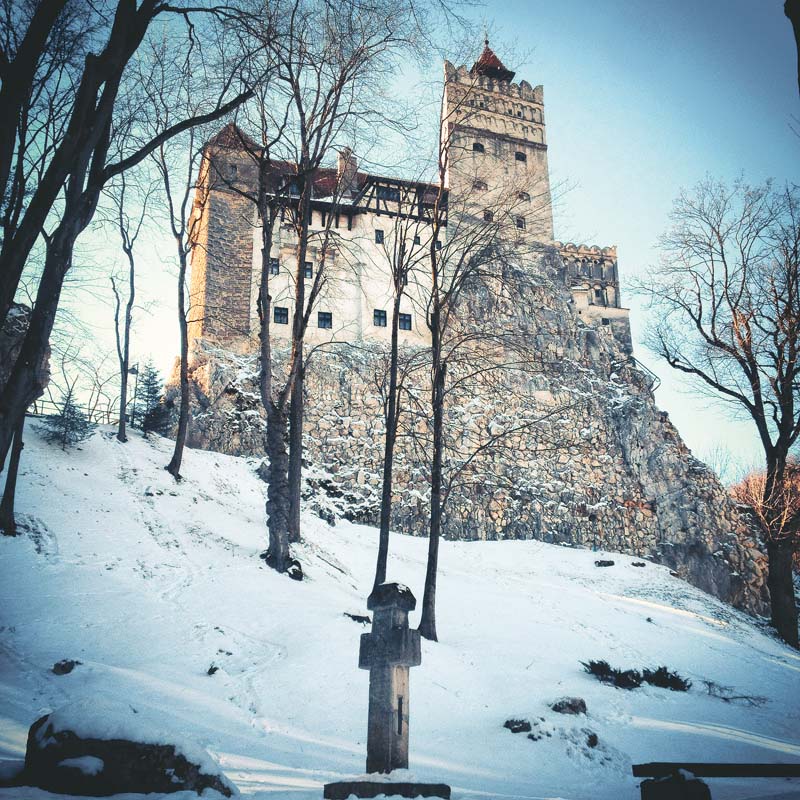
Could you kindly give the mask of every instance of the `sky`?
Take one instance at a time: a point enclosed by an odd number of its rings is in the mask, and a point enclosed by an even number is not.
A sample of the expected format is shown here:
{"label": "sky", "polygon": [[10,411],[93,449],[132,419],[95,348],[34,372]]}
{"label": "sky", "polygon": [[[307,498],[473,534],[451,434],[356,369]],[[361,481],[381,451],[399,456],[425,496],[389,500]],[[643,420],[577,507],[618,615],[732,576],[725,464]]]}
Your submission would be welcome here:
{"label": "sky", "polygon": [[[626,283],[658,261],[657,240],[666,227],[671,203],[682,187],[690,188],[708,174],[728,181],[741,175],[752,184],[769,178],[800,183],[800,133],[800,96],[797,85],[795,47],[790,23],[783,14],[783,0],[560,0],[556,3],[507,0],[467,9],[479,32],[486,25],[494,51],[517,73],[516,79],[544,85],[546,131],[551,181],[570,187],[555,208],[555,236],[562,241],[617,246],[623,303],[630,306],[635,355],[663,380],[655,396],[694,453],[702,458],[721,448],[742,466],[759,464],[760,454],[752,423],[731,418],[729,409],[692,394],[671,369],[657,360],[639,343],[647,311],[626,289]],[[172,244],[168,236],[149,233],[140,250],[140,304],[134,334],[134,360],[151,356],[166,376],[172,369],[178,349]],[[94,261],[122,263],[113,234],[94,231],[84,244]],[[109,304],[90,314],[93,331],[113,359]],[[436,57],[419,75],[427,84],[441,78],[442,68]],[[99,301],[78,291],[70,303],[77,308]],[[481,34],[476,35],[475,57],[482,48]],[[421,119],[421,130],[435,128]]]}
{"label": "sky", "polygon": [[516,78],[544,86],[545,114],[551,182],[572,186],[555,210],[555,234],[558,240],[617,246],[623,303],[630,306],[635,355],[663,379],[656,397],[695,454],[702,458],[721,446],[743,465],[759,464],[760,451],[752,423],[731,420],[730,409],[692,395],[667,365],[655,359],[639,342],[647,309],[625,290],[625,282],[658,262],[657,238],[666,228],[670,206],[682,187],[691,188],[707,174],[730,180],[740,175],[753,184],[769,178],[800,183],[800,133],[800,98],[797,83],[795,46],[790,23],[783,13],[783,0],[672,0],[668,2],[565,0],[555,3],[509,0],[479,10],[488,25],[492,45],[503,59],[503,41],[527,57],[506,65],[518,71]]}

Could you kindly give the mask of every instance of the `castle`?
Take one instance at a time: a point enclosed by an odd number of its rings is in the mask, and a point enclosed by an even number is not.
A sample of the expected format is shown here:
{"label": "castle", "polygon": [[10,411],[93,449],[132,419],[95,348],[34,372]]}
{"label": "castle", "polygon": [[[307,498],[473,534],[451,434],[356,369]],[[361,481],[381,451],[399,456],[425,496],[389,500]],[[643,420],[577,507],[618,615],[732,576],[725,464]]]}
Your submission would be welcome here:
{"label": "castle", "polygon": [[[630,552],[667,564],[692,583],[751,611],[766,610],[765,560],[749,527],[710,470],[693,458],[652,396],[652,380],[633,358],[628,313],[621,302],[616,248],[566,244],[554,240],[542,87],[518,82],[487,44],[471,69],[446,63],[440,137],[448,144],[442,186],[424,180],[394,178],[361,172],[352,151],[341,151],[336,167],[320,169],[314,178],[309,249],[303,269],[308,280],[322,267],[329,277],[316,302],[306,337],[308,344],[357,343],[357,348],[321,348],[307,368],[304,431],[307,481],[330,496],[330,506],[315,509],[374,523],[379,506],[383,424],[382,401],[374,377],[392,333],[388,325],[393,294],[387,254],[400,229],[409,248],[454,247],[458,217],[491,222],[501,213],[510,235],[529,245],[523,268],[537,279],[522,297],[478,291],[469,300],[470,313],[515,328],[541,355],[541,366],[529,375],[515,375],[503,390],[478,383],[449,399],[455,458],[461,445],[498,429],[515,431],[503,447],[469,459],[445,511],[443,534],[459,539],[537,538],[569,545]],[[190,366],[196,394],[189,443],[236,454],[263,455],[263,421],[257,391],[258,294],[261,238],[254,206],[243,194],[257,179],[239,130],[229,125],[207,144],[198,182],[190,296]],[[393,526],[413,534],[424,533],[427,512],[425,469],[412,445],[401,438],[396,452]],[[271,331],[277,349],[290,338],[296,238],[291,225],[278,224],[270,257]],[[400,303],[399,336],[403,348],[424,348],[430,341],[425,319],[425,275],[412,272]],[[431,215],[436,196],[446,198],[449,217],[436,242],[431,239]],[[292,164],[275,163],[275,173],[291,191]],[[335,231],[337,247],[320,246],[325,232]]]}
{"label": "castle", "polygon": [[[458,198],[464,209],[480,215],[499,209],[513,217],[513,226],[539,242],[552,245],[560,252],[577,312],[588,323],[610,325],[630,349],[628,310],[621,307],[616,248],[554,243],[542,87],[512,82],[513,77],[485,42],[483,53],[470,70],[446,62],[442,130],[449,154],[444,177],[448,198]],[[388,343],[387,314],[393,296],[386,247],[396,219],[401,217],[412,246],[424,252],[437,186],[426,182],[361,173],[351,150],[339,152],[337,169],[320,169],[314,180],[309,253],[304,267],[306,279],[312,279],[320,257],[327,259],[326,271],[329,277],[306,336],[311,343],[369,338]],[[236,192],[256,181],[253,163],[242,151],[242,135],[230,125],[208,143],[198,189],[197,213],[202,215],[192,254],[191,306],[195,309],[189,335],[191,341],[208,340],[224,346],[247,350],[257,338],[259,326],[256,302],[259,281],[260,231],[253,204]],[[293,311],[292,287],[297,240],[290,224],[277,226],[270,265],[270,290],[273,297],[273,337],[288,339]],[[417,309],[424,306],[424,292],[412,275],[400,305],[400,338],[404,343],[425,344],[430,335]],[[331,225],[338,244],[323,254],[314,234],[324,230]],[[281,162],[274,169],[290,174],[291,166]],[[503,201],[510,192],[516,196],[511,203]]]}

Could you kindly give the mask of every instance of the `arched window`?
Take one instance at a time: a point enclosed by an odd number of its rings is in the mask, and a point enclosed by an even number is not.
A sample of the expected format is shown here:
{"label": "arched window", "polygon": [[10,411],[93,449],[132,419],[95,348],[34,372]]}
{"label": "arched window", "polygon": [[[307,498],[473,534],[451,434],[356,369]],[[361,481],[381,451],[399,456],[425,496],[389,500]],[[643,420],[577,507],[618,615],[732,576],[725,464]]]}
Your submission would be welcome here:
{"label": "arched window", "polygon": [[515,154],[515,160],[521,162],[526,162],[527,158],[526,153],[520,151],[516,151]]}
{"label": "arched window", "polygon": [[475,152],[480,153],[484,153],[485,149],[483,144],[479,142],[474,142],[472,148],[474,153]]}
{"label": "arched window", "polygon": [[520,200],[525,201],[530,201],[530,197],[529,193],[522,191],[520,191],[518,196]]}
{"label": "arched window", "polygon": [[524,217],[520,216],[519,216],[515,218],[516,227],[519,229],[524,230],[526,227],[526,221]]}

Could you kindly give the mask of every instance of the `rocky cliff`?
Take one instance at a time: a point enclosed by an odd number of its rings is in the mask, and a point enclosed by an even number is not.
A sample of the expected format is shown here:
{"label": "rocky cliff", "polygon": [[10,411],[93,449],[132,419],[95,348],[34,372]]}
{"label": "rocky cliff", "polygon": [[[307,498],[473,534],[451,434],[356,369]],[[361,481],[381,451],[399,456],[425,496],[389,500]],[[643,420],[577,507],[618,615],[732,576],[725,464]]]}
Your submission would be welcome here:
{"label": "rocky cliff", "polygon": [[[550,253],[536,267],[473,286],[464,302],[463,327],[452,332],[453,343],[478,320],[483,335],[457,345],[449,374],[445,471],[448,493],[444,525],[445,536],[466,539],[532,538],[576,546],[632,553],[666,564],[693,584],[754,613],[766,612],[766,564],[754,534],[711,471],[691,455],[666,415],[654,405],[651,379],[632,358],[626,332],[617,325],[584,322],[575,310],[558,257]],[[387,353],[367,341],[315,353],[307,368],[305,434],[308,484],[326,489],[327,501],[314,501],[320,515],[339,514],[371,523],[378,520],[383,443],[382,392]],[[259,408],[256,356],[238,355],[196,342],[193,372],[195,399],[190,444],[233,454],[262,455],[263,420]],[[396,459],[394,526],[423,536],[427,527],[428,377],[424,350],[402,353],[409,372]]]}

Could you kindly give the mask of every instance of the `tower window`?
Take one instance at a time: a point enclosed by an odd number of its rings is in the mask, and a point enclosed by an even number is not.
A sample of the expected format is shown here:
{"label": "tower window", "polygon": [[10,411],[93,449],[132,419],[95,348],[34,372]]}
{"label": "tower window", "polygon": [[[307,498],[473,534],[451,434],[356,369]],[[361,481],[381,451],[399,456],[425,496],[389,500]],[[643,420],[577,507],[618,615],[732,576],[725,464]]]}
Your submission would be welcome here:
{"label": "tower window", "polygon": [[490,210],[484,210],[483,215],[483,217],[484,221],[488,222],[492,222],[494,218],[493,212]]}
{"label": "tower window", "polygon": [[439,251],[442,249],[442,244],[440,240],[438,238],[435,242],[435,248],[438,252]]}
{"label": "tower window", "polygon": [[521,118],[523,116],[522,111],[517,111],[517,116]]}
{"label": "tower window", "polygon": [[482,153],[486,152],[483,144],[479,142],[474,142],[472,146],[472,147],[473,152]]}
{"label": "tower window", "polygon": [[269,263],[269,275],[278,275],[280,271],[280,263],[278,258],[270,258]]}
{"label": "tower window", "polygon": [[288,324],[288,318],[289,316],[287,307],[275,306],[273,310],[273,319],[276,324]]}
{"label": "tower window", "polygon": [[332,312],[318,312],[318,328],[325,329],[332,329]]}
{"label": "tower window", "polygon": [[484,191],[488,189],[487,183],[481,180],[475,180],[473,183],[473,190]]}
{"label": "tower window", "polygon": [[403,729],[403,696],[398,696],[398,703],[397,734],[398,736],[402,735]]}
{"label": "tower window", "polygon": [[313,276],[313,266],[312,262],[304,262],[304,268],[303,275],[305,279],[311,279]]}
{"label": "tower window", "polygon": [[526,153],[520,151],[516,151],[515,154],[515,160],[521,162],[526,162],[527,158]]}
{"label": "tower window", "polygon": [[412,318],[411,314],[400,313],[398,320],[398,328],[401,330],[412,330]]}
{"label": "tower window", "polygon": [[375,309],[373,313],[373,322],[374,326],[379,327],[387,327],[387,311],[380,309]]}
{"label": "tower window", "polygon": [[416,245],[420,245],[421,243],[421,239],[419,235],[415,235],[413,239],[413,244]]}
{"label": "tower window", "polygon": [[526,221],[524,217],[518,216],[515,220],[516,228],[523,230],[526,228]]}
{"label": "tower window", "polygon": [[520,192],[518,196],[520,200],[525,201],[530,201],[531,198],[529,193],[523,191],[521,192]]}
{"label": "tower window", "polygon": [[375,243],[380,244],[384,244],[384,231],[380,229],[375,229]]}

